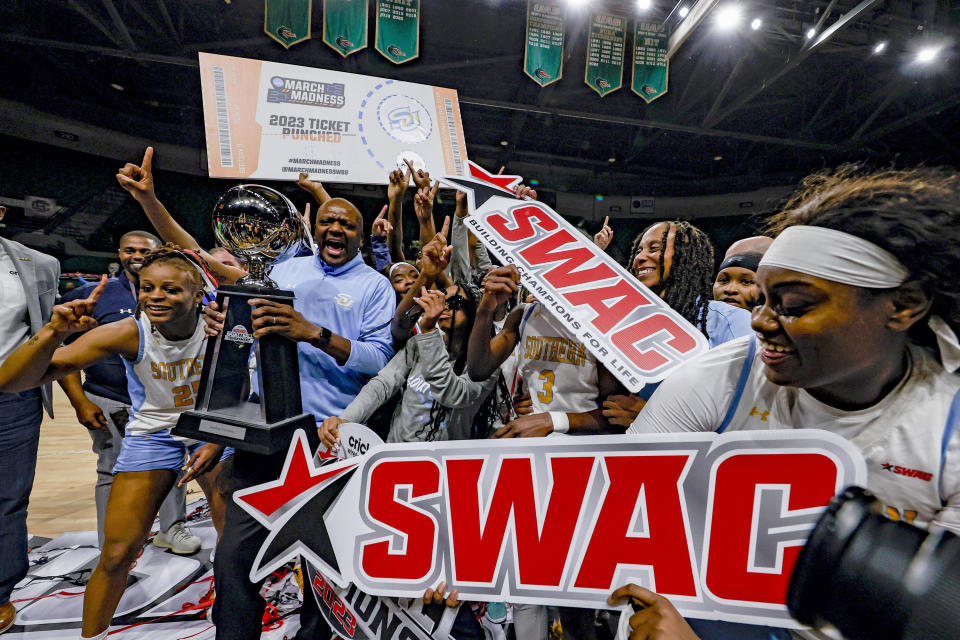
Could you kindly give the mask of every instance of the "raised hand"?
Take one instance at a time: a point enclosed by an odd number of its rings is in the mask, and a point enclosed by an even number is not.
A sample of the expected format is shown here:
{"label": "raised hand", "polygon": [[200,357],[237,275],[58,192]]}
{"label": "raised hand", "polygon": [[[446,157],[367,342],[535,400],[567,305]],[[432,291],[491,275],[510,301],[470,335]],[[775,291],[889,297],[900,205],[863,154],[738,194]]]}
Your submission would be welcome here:
{"label": "raised hand", "polygon": [[414,209],[419,222],[422,224],[432,219],[432,215],[435,198],[439,188],[439,180],[430,188],[429,183],[424,187],[419,187],[414,197]]}
{"label": "raised hand", "polygon": [[319,205],[323,205],[327,200],[331,199],[320,181],[308,179],[309,173],[301,172],[296,182],[296,185],[313,196]]}
{"label": "raised hand", "polygon": [[436,278],[446,267],[449,263],[452,252],[452,246],[446,244],[450,226],[450,218],[446,217],[441,231],[428,243],[421,249],[421,271],[431,278]]}
{"label": "raised hand", "polygon": [[153,147],[147,147],[140,167],[131,163],[126,163],[123,168],[119,169],[116,177],[121,187],[129,193],[139,202],[145,199],[156,199],[152,171],[152,160],[154,152]]}
{"label": "raised hand", "polygon": [[413,169],[408,160],[405,160],[408,167],[406,173],[400,169],[396,169],[390,172],[388,179],[388,185],[387,194],[389,200],[395,200],[402,199],[408,187],[411,175]]}
{"label": "raised hand", "polygon": [[455,212],[458,217],[465,217],[469,213],[468,209],[467,194],[463,191],[457,190],[455,196],[456,207]]}
{"label": "raised hand", "polygon": [[371,228],[371,236],[388,237],[393,230],[393,225],[385,217],[388,210],[388,206],[384,205],[376,219],[373,222]]}
{"label": "raised hand", "polygon": [[432,330],[436,325],[438,318],[443,312],[446,306],[446,297],[444,291],[434,290],[427,290],[425,286],[421,288],[421,296],[414,298],[414,302],[421,307],[424,311],[418,323],[422,331],[425,332]]}
{"label": "raised hand", "polygon": [[520,273],[514,265],[510,264],[495,268],[488,273],[483,282],[483,296],[478,306],[491,312],[516,294],[519,288]]}
{"label": "raised hand", "polygon": [[537,192],[529,186],[523,184],[519,184],[513,188],[515,198],[523,199],[537,200]]}
{"label": "raised hand", "polygon": [[613,235],[613,231],[609,224],[609,216],[606,216],[602,228],[593,238],[594,243],[600,248],[605,250],[612,240]]}
{"label": "raised hand", "polygon": [[429,188],[431,183],[429,172],[426,172],[421,169],[414,169],[414,168],[410,160],[404,159],[404,161],[408,166],[410,174],[412,177],[415,185],[418,189]]}
{"label": "raised hand", "polygon": [[62,337],[75,333],[88,330],[99,325],[93,316],[97,302],[107,284],[108,277],[104,274],[98,284],[86,299],[70,301],[64,304],[54,306],[48,326]]}

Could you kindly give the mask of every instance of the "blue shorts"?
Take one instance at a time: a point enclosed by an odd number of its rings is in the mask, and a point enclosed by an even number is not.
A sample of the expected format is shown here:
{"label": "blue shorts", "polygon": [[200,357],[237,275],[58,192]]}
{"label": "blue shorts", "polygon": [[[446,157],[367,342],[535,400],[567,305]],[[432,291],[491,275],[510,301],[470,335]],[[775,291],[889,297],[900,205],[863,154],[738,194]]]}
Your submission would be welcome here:
{"label": "blue shorts", "polygon": [[[179,475],[189,456],[206,443],[195,443],[188,446],[184,442],[174,439],[166,429],[152,433],[136,435],[128,433],[123,436],[120,453],[112,473],[145,471],[169,469]],[[226,447],[219,461],[233,455],[234,451],[233,447]]]}

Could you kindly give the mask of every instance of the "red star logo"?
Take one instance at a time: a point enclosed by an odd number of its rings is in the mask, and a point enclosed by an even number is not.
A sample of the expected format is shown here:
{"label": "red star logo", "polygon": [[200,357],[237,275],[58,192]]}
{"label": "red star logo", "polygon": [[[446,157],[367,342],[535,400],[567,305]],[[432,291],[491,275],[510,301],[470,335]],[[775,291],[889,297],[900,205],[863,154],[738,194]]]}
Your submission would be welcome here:
{"label": "red star logo", "polygon": [[522,181],[522,177],[518,175],[502,175],[492,174],[473,162],[468,160],[467,163],[470,177],[481,180],[512,194],[513,188]]}
{"label": "red star logo", "polygon": [[305,435],[299,430],[292,442],[281,476],[278,480],[249,488],[235,493],[235,500],[244,503],[264,516],[260,520],[270,520],[273,515],[289,502],[313,487],[339,475],[343,472],[356,466],[358,462],[335,463],[318,470],[313,465]]}

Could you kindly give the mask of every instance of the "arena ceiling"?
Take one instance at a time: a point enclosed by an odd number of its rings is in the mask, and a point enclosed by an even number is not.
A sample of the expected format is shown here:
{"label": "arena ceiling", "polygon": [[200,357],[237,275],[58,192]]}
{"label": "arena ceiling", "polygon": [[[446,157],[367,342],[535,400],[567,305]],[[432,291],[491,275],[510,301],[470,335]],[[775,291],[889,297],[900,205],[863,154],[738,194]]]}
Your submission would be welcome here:
{"label": "arena ceiling", "polygon": [[[263,0],[8,0],[0,5],[0,99],[26,104],[40,111],[156,141],[202,149],[204,142],[196,53],[202,51],[318,67],[457,88],[470,158],[495,168],[503,163],[528,175],[541,174],[559,190],[589,193],[613,192],[676,195],[740,190],[788,182],[809,171],[848,160],[865,160],[874,164],[957,164],[960,132],[960,75],[954,53],[960,45],[960,3],[944,0],[739,0],[747,20],[737,29],[721,34],[711,20],[727,0],[685,0],[689,6],[704,5],[713,8],[671,58],[668,94],[647,106],[626,87],[601,99],[582,80],[585,51],[585,10],[569,11],[564,79],[543,89],[522,75],[525,0],[422,0],[421,58],[396,67],[370,48],[344,59],[321,42],[321,0],[314,0],[313,39],[285,50],[263,34]],[[655,0],[646,16],[678,20],[675,1]],[[634,0],[593,0],[592,4],[638,15]],[[937,57],[927,65],[914,62],[918,46],[939,46]],[[746,25],[755,16],[764,22],[756,31]],[[885,52],[873,53],[878,42],[887,42]]]}

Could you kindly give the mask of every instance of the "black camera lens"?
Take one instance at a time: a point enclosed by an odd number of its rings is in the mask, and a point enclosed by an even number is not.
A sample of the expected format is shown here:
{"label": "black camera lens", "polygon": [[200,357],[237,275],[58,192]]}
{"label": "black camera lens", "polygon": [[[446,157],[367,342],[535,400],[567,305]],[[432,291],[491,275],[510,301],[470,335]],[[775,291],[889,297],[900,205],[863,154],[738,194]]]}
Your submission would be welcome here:
{"label": "black camera lens", "polygon": [[852,486],[835,498],[821,518],[801,552],[789,586],[787,601],[791,615],[804,624],[815,627],[831,624],[850,640],[943,640],[960,638],[960,538],[946,531],[929,532],[904,522],[895,522],[882,515],[880,503],[865,489]]}

